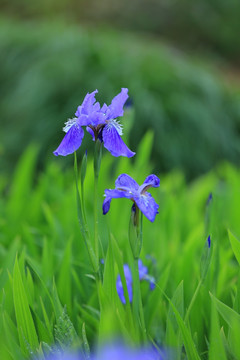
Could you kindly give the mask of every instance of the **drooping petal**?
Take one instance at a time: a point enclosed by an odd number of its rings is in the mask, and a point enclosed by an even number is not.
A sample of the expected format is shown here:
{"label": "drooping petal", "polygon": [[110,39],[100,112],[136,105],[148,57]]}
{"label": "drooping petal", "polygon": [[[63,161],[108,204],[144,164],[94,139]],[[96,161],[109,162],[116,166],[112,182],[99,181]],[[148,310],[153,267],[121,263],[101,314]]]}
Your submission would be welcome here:
{"label": "drooping petal", "polygon": [[145,193],[139,196],[134,197],[134,199],[138,207],[147,218],[152,222],[155,220],[155,217],[158,212],[159,205],[155,202],[154,198],[152,197],[150,193],[146,192]]}
{"label": "drooping petal", "polygon": [[106,197],[104,200],[102,208],[103,208],[103,213],[104,215],[109,211],[110,207],[111,200],[114,198],[130,198],[131,200],[132,195],[127,191],[123,191],[115,189],[111,190],[110,189],[106,189],[105,191],[105,195]]}
{"label": "drooping petal", "polygon": [[75,151],[80,147],[84,134],[84,132],[82,128],[76,123],[70,128],[64,137],[58,148],[53,152],[56,156],[60,155],[62,156],[66,156],[73,153]]}
{"label": "drooping petal", "polygon": [[130,192],[134,192],[134,194],[137,190],[138,192],[139,186],[135,180],[130,176],[127,174],[123,174],[119,175],[115,182],[115,187],[118,189],[122,189]]}
{"label": "drooping petal", "polygon": [[159,187],[160,183],[160,180],[156,175],[152,174],[150,175],[145,179],[144,183],[140,186],[139,191],[141,194],[145,193],[146,190],[151,187]]}
{"label": "drooping petal", "polygon": [[103,138],[104,146],[112,155],[116,157],[121,156],[125,156],[129,158],[135,155],[135,153],[130,150],[123,141],[118,131],[115,126],[111,124],[107,124],[103,129],[102,134]]}
{"label": "drooping petal", "polygon": [[120,93],[116,96],[113,99],[111,103],[108,107],[108,119],[114,119],[120,116],[124,116],[123,115],[124,112],[123,107],[125,103],[128,98],[128,89],[126,88],[122,88]]}

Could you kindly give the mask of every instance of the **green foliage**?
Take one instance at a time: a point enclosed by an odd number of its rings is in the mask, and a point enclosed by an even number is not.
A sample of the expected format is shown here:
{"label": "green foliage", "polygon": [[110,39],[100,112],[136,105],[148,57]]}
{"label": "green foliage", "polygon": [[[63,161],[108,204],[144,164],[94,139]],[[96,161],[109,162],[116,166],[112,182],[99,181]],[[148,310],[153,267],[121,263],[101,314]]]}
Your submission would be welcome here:
{"label": "green foliage", "polygon": [[[118,162],[108,154],[103,155],[101,170],[99,176],[99,232],[101,239],[100,257],[105,261],[99,266],[104,282],[99,281],[97,289],[87,249],[79,229],[77,211],[74,169],[64,170],[58,164],[58,160],[53,157],[35,180],[34,169],[37,157],[29,148],[22,157],[10,184],[1,193],[2,202],[0,228],[1,238],[0,255],[0,355],[7,360],[30,358],[34,352],[36,356],[56,351],[56,345],[63,349],[81,347],[86,356],[96,341],[102,342],[120,337],[129,344],[138,344],[143,337],[135,322],[131,304],[126,296],[126,305],[122,304],[116,293],[116,277],[121,274],[125,296],[127,288],[122,265],[131,262],[131,250],[128,241],[128,228],[131,206],[130,200],[122,199],[112,202],[110,212],[105,216],[100,215],[104,189],[113,187],[114,179],[122,172],[128,173],[141,183],[151,171],[149,147],[152,135],[148,132],[140,145],[134,166],[128,159],[121,158]],[[240,200],[239,186],[240,178],[239,170],[225,163],[206,175],[187,185],[181,173],[173,172],[161,177],[161,186],[152,193],[161,207],[153,224],[143,218],[143,248],[141,254],[142,260],[156,280],[156,288],[150,292],[147,282],[140,282],[148,341],[157,346],[174,348],[175,359],[214,359],[214,354],[223,359],[238,359],[240,354],[238,336],[240,329],[240,276],[238,260],[238,239],[240,232],[238,212]],[[93,157],[90,150],[85,177],[85,208],[89,231],[93,236],[93,185]],[[209,225],[211,232],[211,248],[206,247],[206,201],[211,191],[213,196]],[[24,196],[27,200],[24,211],[20,211]],[[26,180],[27,187],[22,186],[21,176]],[[15,193],[16,209],[12,206]],[[236,237],[226,231],[229,227]],[[145,164],[140,160],[143,153]],[[26,173],[21,174],[20,165]],[[19,175],[20,179],[19,187],[17,181]],[[15,218],[16,226],[12,225]]]}
{"label": "green foliage", "polygon": [[[59,22],[31,22],[21,23],[0,19],[0,75],[2,91],[0,99],[1,117],[5,123],[1,133],[1,143],[2,165],[12,168],[20,154],[24,151],[26,145],[33,141],[37,141],[40,147],[39,165],[43,165],[45,159],[52,155],[52,151],[57,147],[63,136],[62,128],[65,121],[73,116],[76,109],[81,103],[86,93],[98,89],[97,99],[102,103],[107,103],[119,92],[121,87],[128,87],[133,104],[132,109],[126,110],[122,120],[125,137],[132,124],[129,146],[135,151],[140,140],[150,127],[153,131],[153,145],[151,156],[155,170],[168,171],[175,168],[182,168],[189,179],[208,170],[221,159],[226,159],[239,165],[240,151],[239,139],[240,123],[239,110],[240,106],[239,93],[231,93],[210,69],[169,49],[162,44],[141,37],[100,29],[96,32],[92,30]],[[90,140],[90,135],[86,133],[81,149],[83,153],[86,148],[86,139]]]}
{"label": "green foliage", "polygon": [[239,58],[239,40],[238,35],[240,31],[239,19],[240,7],[238,0],[231,0],[227,1],[221,0],[201,0],[169,1],[139,2],[136,0],[132,0],[130,5],[126,1],[118,2],[114,2],[107,0],[99,6],[98,0],[91,0],[91,2],[84,0],[77,2],[73,0],[58,0],[35,2],[12,0],[11,5],[6,1],[3,1],[3,12],[22,18],[56,17],[56,15],[69,19],[73,22],[87,21],[88,22],[109,23],[120,28],[127,28],[136,31],[146,32],[146,31],[161,35],[169,40],[173,41],[182,47],[190,46],[198,51],[203,50],[211,51],[234,60]]}

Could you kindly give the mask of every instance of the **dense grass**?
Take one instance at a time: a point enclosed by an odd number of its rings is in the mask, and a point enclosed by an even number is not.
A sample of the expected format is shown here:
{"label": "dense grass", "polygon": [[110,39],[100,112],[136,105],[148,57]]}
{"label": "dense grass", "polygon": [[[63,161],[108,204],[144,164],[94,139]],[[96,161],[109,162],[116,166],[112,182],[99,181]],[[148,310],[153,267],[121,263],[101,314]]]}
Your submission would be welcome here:
{"label": "dense grass", "polygon": [[[101,215],[101,203],[104,189],[113,187],[116,176],[123,172],[132,175],[140,184],[150,172],[152,166],[149,161],[153,134],[148,132],[139,146],[134,165],[126,158],[114,159],[108,153],[103,157],[99,183],[99,232],[102,245],[101,256],[105,261],[102,267],[104,281],[100,288],[101,310],[99,305],[92,271],[77,220],[73,169],[63,169],[61,158],[51,158],[41,173],[34,171],[39,150],[33,145],[24,153],[10,181],[1,175],[0,270],[0,357],[5,360],[27,358],[32,354],[47,352],[56,344],[62,347],[81,347],[86,354],[88,347],[120,336],[129,344],[141,343],[141,335],[131,325],[131,307],[122,305],[115,290],[115,281],[123,263],[130,262],[128,238],[128,227],[131,203],[124,198],[112,202],[110,213],[105,217]],[[161,176],[161,187],[151,191],[160,206],[159,214],[153,224],[144,218],[143,250],[140,257],[149,268],[149,273],[156,278],[156,288],[151,293],[147,284],[143,282],[141,286],[148,340],[159,347],[174,349],[175,359],[239,359],[240,351],[238,336],[240,328],[239,274],[240,244],[235,236],[240,236],[239,211],[240,194],[239,190],[240,172],[229,164],[222,164],[213,171],[187,186],[181,172],[173,172],[166,176]],[[86,209],[90,227],[93,228],[93,179],[91,155],[89,155],[85,186]],[[205,259],[209,254],[211,259],[206,278],[202,277],[207,263]],[[206,204],[210,191],[214,195],[210,211]],[[211,234],[211,254],[207,251],[206,239]],[[199,292],[195,292],[200,281]],[[231,232],[228,237],[228,228]]]}

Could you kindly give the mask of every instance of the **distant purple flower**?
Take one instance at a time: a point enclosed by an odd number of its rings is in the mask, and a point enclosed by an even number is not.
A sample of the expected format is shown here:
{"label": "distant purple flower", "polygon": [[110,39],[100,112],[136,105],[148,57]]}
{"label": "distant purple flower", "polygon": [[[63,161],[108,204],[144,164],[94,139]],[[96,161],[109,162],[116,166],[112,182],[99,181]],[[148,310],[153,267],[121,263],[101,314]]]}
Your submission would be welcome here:
{"label": "distant purple flower", "polygon": [[[148,275],[148,271],[147,267],[143,265],[142,260],[139,259],[138,261],[139,277],[140,281],[145,280],[149,281],[150,285],[150,290],[153,290],[155,287],[155,279],[152,277]],[[129,299],[130,302],[132,302],[133,297],[132,274],[130,268],[128,264],[124,264],[124,273],[126,281]],[[116,283],[116,286],[117,292],[122,303],[126,305],[126,300],[124,295],[124,291],[122,281],[120,275],[118,275]]]}
{"label": "distant purple flower", "polygon": [[163,353],[161,351],[161,355],[156,349],[150,348],[145,348],[137,349],[131,348],[121,345],[116,344],[112,344],[102,348],[98,355],[91,360],[148,360],[163,360],[167,358],[163,357]]}
{"label": "distant purple flower", "polygon": [[46,360],[84,360],[84,359],[81,355],[76,353],[74,354],[69,352],[69,353],[64,352],[60,351],[56,352],[58,353],[51,354],[46,357]]}
{"label": "distant purple flower", "polygon": [[114,198],[126,198],[131,199],[147,218],[152,222],[153,222],[158,211],[159,206],[151,195],[147,190],[151,187],[159,187],[160,183],[159,178],[155,175],[149,175],[140,187],[135,180],[126,174],[121,174],[117,179],[115,183],[115,190],[107,189],[105,191],[105,195],[106,197],[103,203],[103,212],[104,216],[109,210],[111,201]]}
{"label": "distant purple flower", "polygon": [[124,112],[123,107],[128,97],[128,89],[122,88],[120,93],[114,97],[110,105],[108,107],[105,103],[101,108],[99,102],[96,102],[95,95],[98,91],[96,90],[91,93],[86,95],[82,104],[77,110],[74,118],[67,121],[63,130],[66,134],[63,139],[58,148],[54,151],[54,155],[59,156],[57,155],[67,156],[77,150],[81,145],[84,134],[83,126],[87,126],[87,131],[92,135],[94,141],[99,140],[104,143],[104,147],[115,157],[122,156],[131,157],[136,154],[130,150],[123,141],[121,137],[122,133],[122,125],[118,122],[117,118],[123,115]]}
{"label": "distant purple flower", "polygon": [[[127,347],[119,343],[119,344],[114,343],[106,345],[98,350],[96,354],[91,354],[88,360],[123,360],[121,359],[128,360],[166,360],[166,355],[164,351],[160,352],[153,348],[133,348]],[[46,360],[83,360],[83,357],[79,354],[74,355],[69,353],[63,352],[60,353],[49,355]]]}

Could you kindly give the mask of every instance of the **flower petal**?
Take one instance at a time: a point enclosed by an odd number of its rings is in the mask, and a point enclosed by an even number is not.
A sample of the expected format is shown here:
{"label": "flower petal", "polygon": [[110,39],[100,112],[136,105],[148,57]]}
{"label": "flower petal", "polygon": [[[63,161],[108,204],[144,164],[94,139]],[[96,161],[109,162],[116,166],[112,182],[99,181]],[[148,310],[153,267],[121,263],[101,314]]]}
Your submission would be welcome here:
{"label": "flower petal", "polygon": [[108,124],[104,127],[102,132],[103,138],[104,146],[112,155],[116,157],[121,156],[125,156],[129,158],[135,155],[135,153],[130,150],[123,141],[117,130],[115,126],[112,126]]}
{"label": "flower petal", "polygon": [[140,281],[145,279],[146,276],[148,272],[148,270],[147,266],[144,265],[141,259],[138,260],[138,261],[139,277]]}
{"label": "flower petal", "polygon": [[[131,271],[128,265],[129,264],[124,264],[124,275],[126,280],[127,288],[129,299],[130,302],[132,302],[133,297],[132,280],[132,276]],[[120,275],[118,275],[116,283],[116,286],[117,292],[122,303],[125,304],[126,304],[126,300],[124,295],[124,291],[122,281]]]}
{"label": "flower petal", "polygon": [[76,124],[72,126],[71,127],[64,137],[58,148],[53,152],[56,156],[60,155],[62,156],[66,156],[73,153],[75,151],[80,147],[84,134],[84,132],[82,128],[77,124]]}
{"label": "flower petal", "polygon": [[86,129],[88,133],[92,136],[93,141],[95,141],[95,138],[94,131],[88,126],[87,125]]}
{"label": "flower petal", "polygon": [[134,197],[134,199],[137,205],[144,215],[152,222],[155,220],[155,217],[158,212],[159,205],[155,202],[154,198],[152,197],[150,193],[146,192],[145,193],[139,196]]}
{"label": "flower petal", "polygon": [[116,96],[113,99],[111,103],[108,107],[108,111],[107,118],[110,119],[114,119],[120,116],[124,116],[123,115],[124,112],[123,107],[125,103],[128,98],[128,89],[126,88],[122,88],[120,93]]}
{"label": "flower petal", "polygon": [[106,197],[104,200],[102,208],[103,209],[103,213],[104,215],[109,211],[110,207],[110,205],[112,198],[130,198],[130,200],[132,196],[133,195],[126,191],[123,191],[115,189],[111,190],[106,189],[105,192]]}
{"label": "flower petal", "polygon": [[153,187],[159,187],[160,183],[160,180],[156,175],[152,174],[150,175],[145,179],[144,183],[140,186],[139,190],[141,194],[145,193],[148,188]]}
{"label": "flower petal", "polygon": [[130,176],[126,174],[123,174],[119,175],[115,182],[115,186],[116,188],[125,190],[130,192],[134,192],[138,191],[139,187],[139,186],[135,180]]}
{"label": "flower petal", "polygon": [[[89,115],[93,110],[94,112],[94,106],[93,106],[96,101],[95,96],[96,93],[98,93],[98,90],[96,90],[89,94],[88,92],[87,95],[85,97],[81,106],[81,114],[84,114]],[[99,107],[98,111],[100,108],[100,106],[98,102]],[[77,114],[76,116],[78,116]]]}

